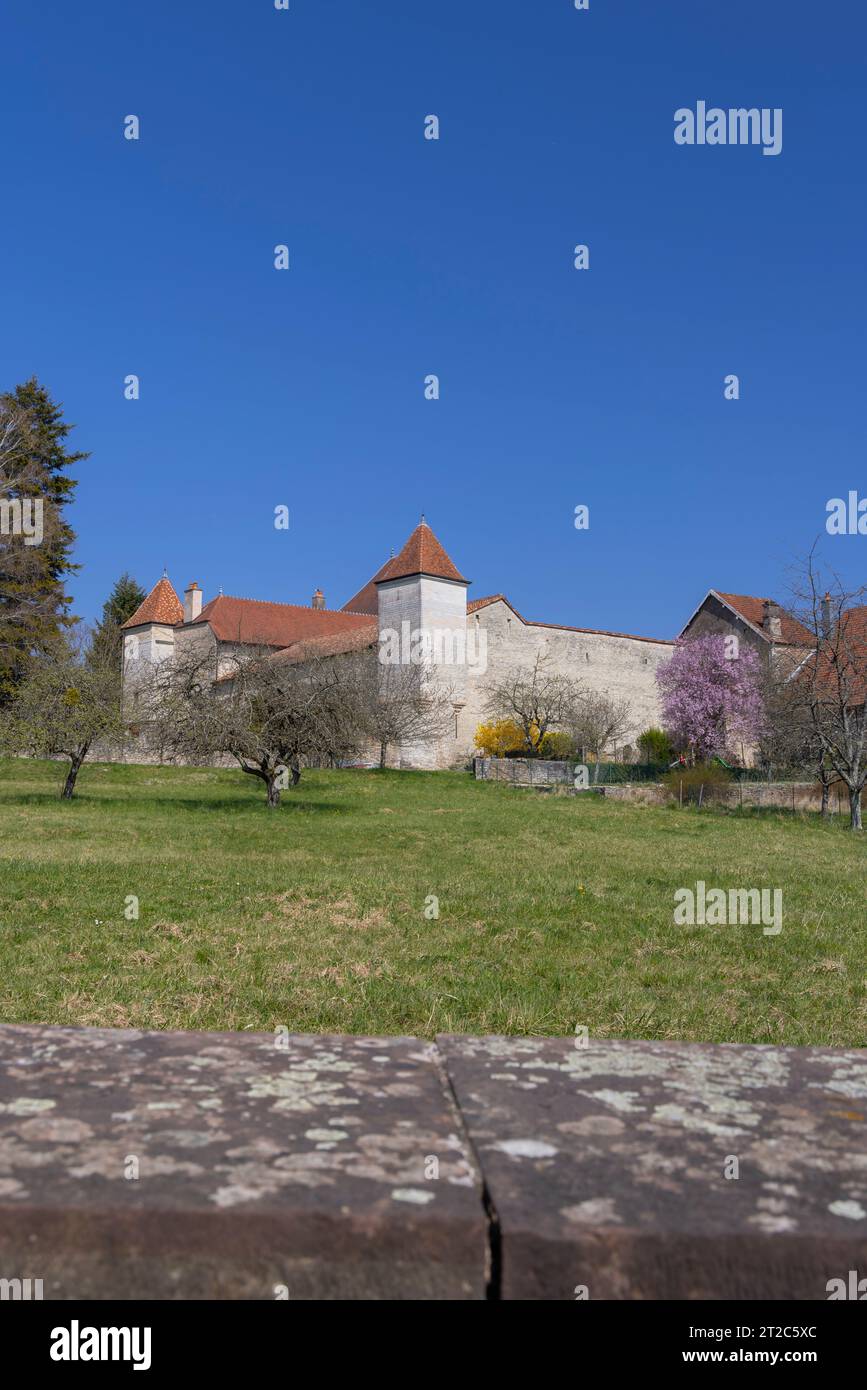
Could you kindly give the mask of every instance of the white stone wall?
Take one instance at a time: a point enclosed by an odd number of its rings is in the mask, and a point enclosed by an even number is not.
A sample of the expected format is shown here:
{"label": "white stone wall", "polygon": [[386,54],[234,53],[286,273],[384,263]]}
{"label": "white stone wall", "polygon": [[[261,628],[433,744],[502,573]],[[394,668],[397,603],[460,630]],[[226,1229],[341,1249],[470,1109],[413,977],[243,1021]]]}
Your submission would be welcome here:
{"label": "white stone wall", "polygon": [[[386,582],[378,586],[380,640],[387,633],[396,634],[403,660],[410,656],[412,635],[420,631],[427,634],[437,659],[428,666],[430,682],[441,692],[445,692],[452,704],[459,707],[465,704],[467,697],[467,640],[466,584],[422,575]],[[437,742],[416,742],[392,751],[389,762],[401,766],[433,769],[450,766],[460,757],[454,734],[452,730],[445,738]],[[460,707],[454,712],[460,718]]]}
{"label": "white stone wall", "polygon": [[[422,628],[442,637],[444,652],[450,650],[444,637],[464,633],[463,660],[456,649],[451,649],[458,660],[432,671],[432,678],[448,688],[456,716],[448,734],[437,742],[389,750],[389,765],[435,769],[463,765],[474,755],[474,736],[477,726],[488,718],[486,707],[492,685],[515,667],[531,667],[540,649],[550,656],[554,670],[582,679],[588,688],[630,701],[634,722],[628,741],[634,743],[640,731],[661,721],[655,678],[657,664],[671,655],[672,643],[525,624],[502,600],[467,616],[465,584],[417,576],[381,584],[378,591],[380,633],[389,628],[400,634],[405,622],[410,632]],[[193,648],[213,655],[215,673],[229,673],[236,644],[217,643],[207,624],[178,629],[152,624],[125,634],[124,659],[125,688],[129,689],[134,679],[135,662],[156,662]],[[130,637],[138,637],[137,652],[133,658]]]}
{"label": "white stone wall", "polygon": [[123,657],[125,674],[131,675],[139,663],[151,665],[174,656],[174,631],[173,627],[157,624],[146,624],[127,631],[124,635]]}
{"label": "white stone wall", "polygon": [[459,757],[471,755],[476,727],[488,718],[485,707],[492,685],[516,667],[531,667],[540,649],[550,657],[553,670],[579,679],[590,689],[630,702],[633,726],[627,741],[634,743],[641,731],[660,722],[661,714],[655,678],[657,665],[670,657],[673,643],[524,624],[501,600],[470,615],[467,622],[487,632],[487,671],[468,670],[467,703],[459,719]]}

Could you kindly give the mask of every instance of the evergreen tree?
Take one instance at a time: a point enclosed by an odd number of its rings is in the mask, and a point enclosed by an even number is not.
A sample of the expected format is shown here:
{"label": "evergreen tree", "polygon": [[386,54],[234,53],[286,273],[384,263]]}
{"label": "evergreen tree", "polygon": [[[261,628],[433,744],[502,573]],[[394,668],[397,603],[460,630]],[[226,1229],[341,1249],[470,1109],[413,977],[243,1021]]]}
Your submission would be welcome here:
{"label": "evergreen tree", "polygon": [[[77,484],[67,470],[90,456],[86,452],[67,450],[66,439],[73,427],[64,421],[61,408],[34,377],[0,396],[0,435],[6,426],[6,447],[0,468],[0,507],[3,525],[0,529],[0,703],[7,701],[22,680],[32,658],[51,650],[73,621],[67,610],[71,602],[65,591],[65,580],[79,568],[71,560],[75,534],[64,513]],[[19,525],[22,508],[38,508],[39,522],[27,536]]]}
{"label": "evergreen tree", "polygon": [[121,626],[136,610],[146,597],[145,591],[129,573],[124,572],[115,584],[103,606],[102,616],[93,636],[92,651],[101,663],[119,665],[122,645]]}

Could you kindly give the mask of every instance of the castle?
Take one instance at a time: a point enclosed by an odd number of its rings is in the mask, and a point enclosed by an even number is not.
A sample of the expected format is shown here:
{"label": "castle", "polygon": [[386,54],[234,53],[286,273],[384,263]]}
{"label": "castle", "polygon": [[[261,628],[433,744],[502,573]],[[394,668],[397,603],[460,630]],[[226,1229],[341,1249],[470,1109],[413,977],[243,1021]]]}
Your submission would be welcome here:
{"label": "castle", "polygon": [[[371,662],[379,659],[387,643],[403,654],[418,634],[426,634],[428,664],[433,677],[443,676],[455,716],[447,734],[434,741],[392,748],[389,762],[401,767],[438,768],[461,765],[473,754],[475,730],[488,716],[487,705],[492,687],[512,671],[529,668],[543,654],[549,669],[580,678],[585,687],[628,702],[633,728],[629,736],[633,742],[644,729],[661,721],[655,671],[671,654],[673,641],[525,619],[503,593],[468,600],[468,583],[423,518],[397,555],[392,555],[340,609],[329,609],[318,588],[308,606],[244,599],[221,594],[205,604],[198,583],[188,585],[182,601],[165,575],[124,625],[123,667],[124,687],[130,688],[142,664],[172,660],[178,652],[195,649],[213,665],[214,680],[230,673],[233,657],[245,649],[264,647],[276,652],[320,650],[331,656],[350,651],[369,651]],[[799,645],[803,636],[772,600],[710,591],[686,624],[683,635],[708,631],[732,633],[764,650]]]}

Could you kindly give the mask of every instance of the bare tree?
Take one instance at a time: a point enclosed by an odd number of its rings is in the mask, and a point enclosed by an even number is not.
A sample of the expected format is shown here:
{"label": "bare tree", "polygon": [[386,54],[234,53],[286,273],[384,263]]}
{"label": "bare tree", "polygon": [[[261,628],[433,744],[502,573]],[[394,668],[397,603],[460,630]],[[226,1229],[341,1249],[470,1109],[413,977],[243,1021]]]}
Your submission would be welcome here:
{"label": "bare tree", "polygon": [[157,667],[136,688],[128,715],[143,725],[148,738],[158,745],[164,757],[204,763],[221,754],[234,757],[242,771],[265,782],[268,807],[279,807],[281,790],[298,784],[304,764],[325,758],[336,761],[353,753],[364,737],[347,669],[336,658],[304,653],[298,649],[286,652],[252,648],[231,658],[225,673],[215,681],[211,657],[200,653],[183,654]]}
{"label": "bare tree", "polygon": [[118,738],[121,731],[119,678],[116,663],[95,659],[91,635],[80,628],[66,642],[56,643],[51,655],[35,660],[10,705],[0,716],[0,744],[12,753],[28,753],[36,757],[67,757],[69,767],[61,793],[61,799],[72,799],[80,769],[96,742]]}
{"label": "bare tree", "polygon": [[386,767],[388,748],[396,744],[411,744],[432,742],[446,735],[454,718],[454,693],[452,687],[430,678],[428,670],[421,664],[382,661],[374,659],[368,651],[353,653],[346,666],[346,677],[357,704],[356,723],[378,747],[380,768]]}
{"label": "bare tree", "polygon": [[805,560],[794,585],[791,612],[805,631],[802,659],[789,676],[790,696],[789,712],[793,725],[813,750],[818,770],[832,771],[845,785],[849,796],[851,830],[862,830],[861,799],[867,773],[867,586],[848,591],[833,572],[823,576],[817,564],[814,549]]}
{"label": "bare tree", "polygon": [[602,692],[586,692],[580,695],[571,713],[568,727],[583,761],[589,752],[595,757],[594,783],[598,782],[600,760],[606,749],[625,739],[633,728],[632,708],[627,700],[614,698]]}
{"label": "bare tree", "polygon": [[804,690],[795,677],[797,669],[805,659],[801,651],[794,660],[771,660],[764,668],[762,686],[764,724],[758,750],[758,759],[771,781],[775,768],[798,770],[817,779],[821,789],[821,813],[824,819],[830,814],[831,789],[836,784],[841,784],[841,779],[830,763],[824,746],[817,736],[813,720],[804,698]]}
{"label": "bare tree", "polygon": [[548,729],[569,727],[580,699],[582,687],[579,679],[553,671],[549,656],[541,651],[536,657],[533,666],[528,668],[515,667],[493,685],[485,708],[491,717],[513,719],[521,729],[528,750],[538,749]]}

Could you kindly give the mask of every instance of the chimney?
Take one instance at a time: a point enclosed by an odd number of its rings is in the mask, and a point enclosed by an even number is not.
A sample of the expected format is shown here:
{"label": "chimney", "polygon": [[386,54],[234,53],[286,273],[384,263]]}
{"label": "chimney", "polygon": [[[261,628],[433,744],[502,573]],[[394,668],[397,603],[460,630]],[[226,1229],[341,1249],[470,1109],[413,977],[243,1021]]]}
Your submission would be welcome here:
{"label": "chimney", "polygon": [[197,583],[193,580],[184,591],[184,622],[192,622],[198,618],[202,609],[202,592]]}
{"label": "chimney", "polygon": [[317,588],[312,598],[311,603],[312,608],[322,610],[324,610],[326,606],[325,598],[321,590]]}
{"label": "chimney", "polygon": [[826,639],[830,637],[832,625],[832,602],[830,592],[826,591],[823,597],[821,609],[821,628],[822,636]]}
{"label": "chimney", "polygon": [[766,634],[774,641],[780,641],[782,637],[781,622],[781,615],[779,607],[773,600],[765,599],[763,603],[763,614],[762,627]]}

